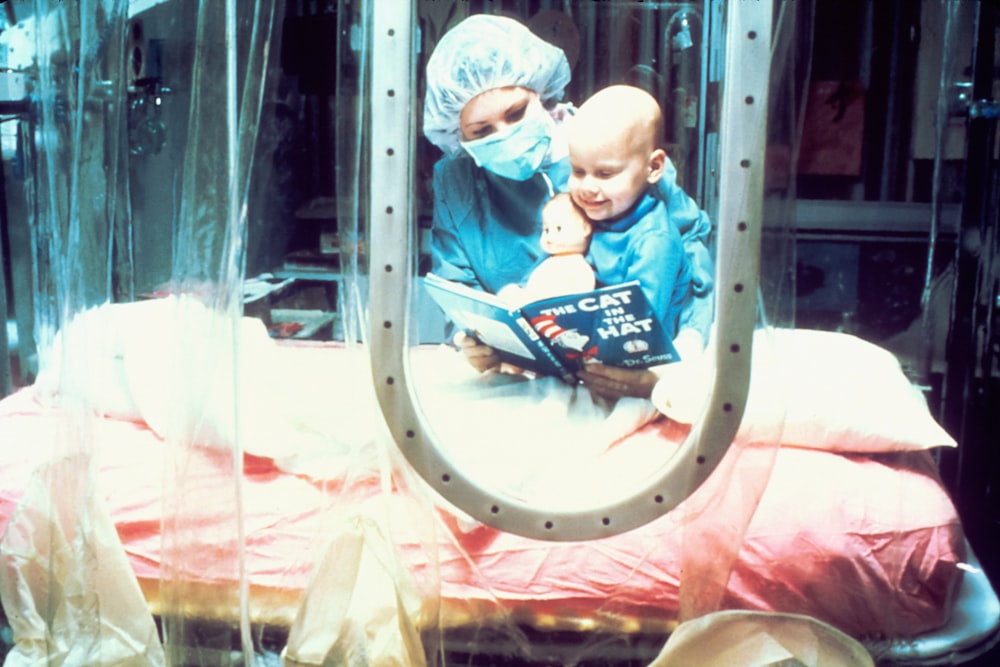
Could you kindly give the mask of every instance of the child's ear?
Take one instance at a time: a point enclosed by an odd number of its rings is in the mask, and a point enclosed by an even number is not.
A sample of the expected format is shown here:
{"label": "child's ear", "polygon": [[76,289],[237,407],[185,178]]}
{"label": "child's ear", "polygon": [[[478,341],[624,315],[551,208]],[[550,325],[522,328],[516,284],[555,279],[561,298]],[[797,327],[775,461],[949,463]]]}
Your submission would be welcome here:
{"label": "child's ear", "polygon": [[648,167],[647,182],[654,183],[660,180],[664,172],[667,158],[666,151],[657,147],[650,155],[648,161]]}

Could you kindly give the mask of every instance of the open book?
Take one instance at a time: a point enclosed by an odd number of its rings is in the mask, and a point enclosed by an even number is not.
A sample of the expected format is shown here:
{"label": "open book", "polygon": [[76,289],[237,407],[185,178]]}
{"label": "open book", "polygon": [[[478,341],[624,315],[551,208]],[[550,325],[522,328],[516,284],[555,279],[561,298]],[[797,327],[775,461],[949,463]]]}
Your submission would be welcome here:
{"label": "open book", "polygon": [[621,367],[640,369],[679,360],[679,355],[660,323],[637,281],[597,289],[589,292],[540,300],[514,308],[496,296],[428,273],[422,281],[431,296],[456,325],[496,351],[502,360],[538,374],[558,376],[568,382],[575,382],[575,374],[584,363],[595,362]]}

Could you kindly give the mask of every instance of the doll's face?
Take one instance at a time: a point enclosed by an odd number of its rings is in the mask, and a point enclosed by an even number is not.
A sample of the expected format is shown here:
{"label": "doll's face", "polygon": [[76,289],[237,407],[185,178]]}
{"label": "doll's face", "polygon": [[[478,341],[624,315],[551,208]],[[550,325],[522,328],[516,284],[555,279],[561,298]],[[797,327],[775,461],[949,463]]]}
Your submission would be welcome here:
{"label": "doll's face", "polygon": [[591,234],[591,226],[588,220],[573,206],[568,197],[560,197],[558,201],[554,201],[547,205],[543,213],[543,226],[540,242],[543,251],[550,255],[556,255],[586,252]]}

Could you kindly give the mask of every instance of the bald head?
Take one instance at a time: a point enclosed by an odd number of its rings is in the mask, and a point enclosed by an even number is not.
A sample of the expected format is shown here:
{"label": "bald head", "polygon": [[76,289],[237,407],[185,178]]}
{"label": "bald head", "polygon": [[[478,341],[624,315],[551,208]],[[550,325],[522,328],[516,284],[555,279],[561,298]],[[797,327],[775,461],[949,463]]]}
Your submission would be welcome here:
{"label": "bald head", "polygon": [[571,143],[573,136],[603,136],[610,140],[626,142],[631,149],[649,153],[662,143],[662,112],[656,99],[642,88],[626,85],[613,85],[600,90],[585,101],[578,109],[573,120],[571,130]]}
{"label": "bald head", "polygon": [[640,88],[624,85],[616,85],[600,90],[582,104],[568,125],[568,154],[571,168],[569,192],[591,221],[613,220],[627,213],[636,201],[648,191],[650,185],[659,182],[668,162],[665,151],[660,147],[662,127],[660,107],[652,96]]}

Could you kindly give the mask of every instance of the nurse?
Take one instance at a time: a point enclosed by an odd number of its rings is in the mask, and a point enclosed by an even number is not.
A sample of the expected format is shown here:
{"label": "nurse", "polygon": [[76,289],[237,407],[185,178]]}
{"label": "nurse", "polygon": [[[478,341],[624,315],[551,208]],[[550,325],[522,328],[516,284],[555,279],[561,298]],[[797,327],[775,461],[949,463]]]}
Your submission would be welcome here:
{"label": "nurse", "polygon": [[[445,154],[434,167],[433,187],[432,270],[442,277],[494,293],[506,285],[521,282],[544,255],[539,243],[542,207],[556,193],[566,191],[570,173],[564,123],[574,110],[562,100],[571,70],[562,50],[540,39],[517,20],[495,15],[472,15],[444,34],[427,63],[423,127],[425,136]],[[677,184],[671,164],[658,193],[668,205],[670,218],[678,227],[695,267],[696,299],[681,317],[681,328],[696,329],[700,341],[706,340],[712,317],[711,291],[713,268],[705,243],[711,227],[707,217]],[[651,386],[643,372],[596,365],[579,377],[593,393],[612,399],[624,396],[648,397]],[[472,365],[481,372],[500,364],[493,350],[461,334],[456,341]]]}

